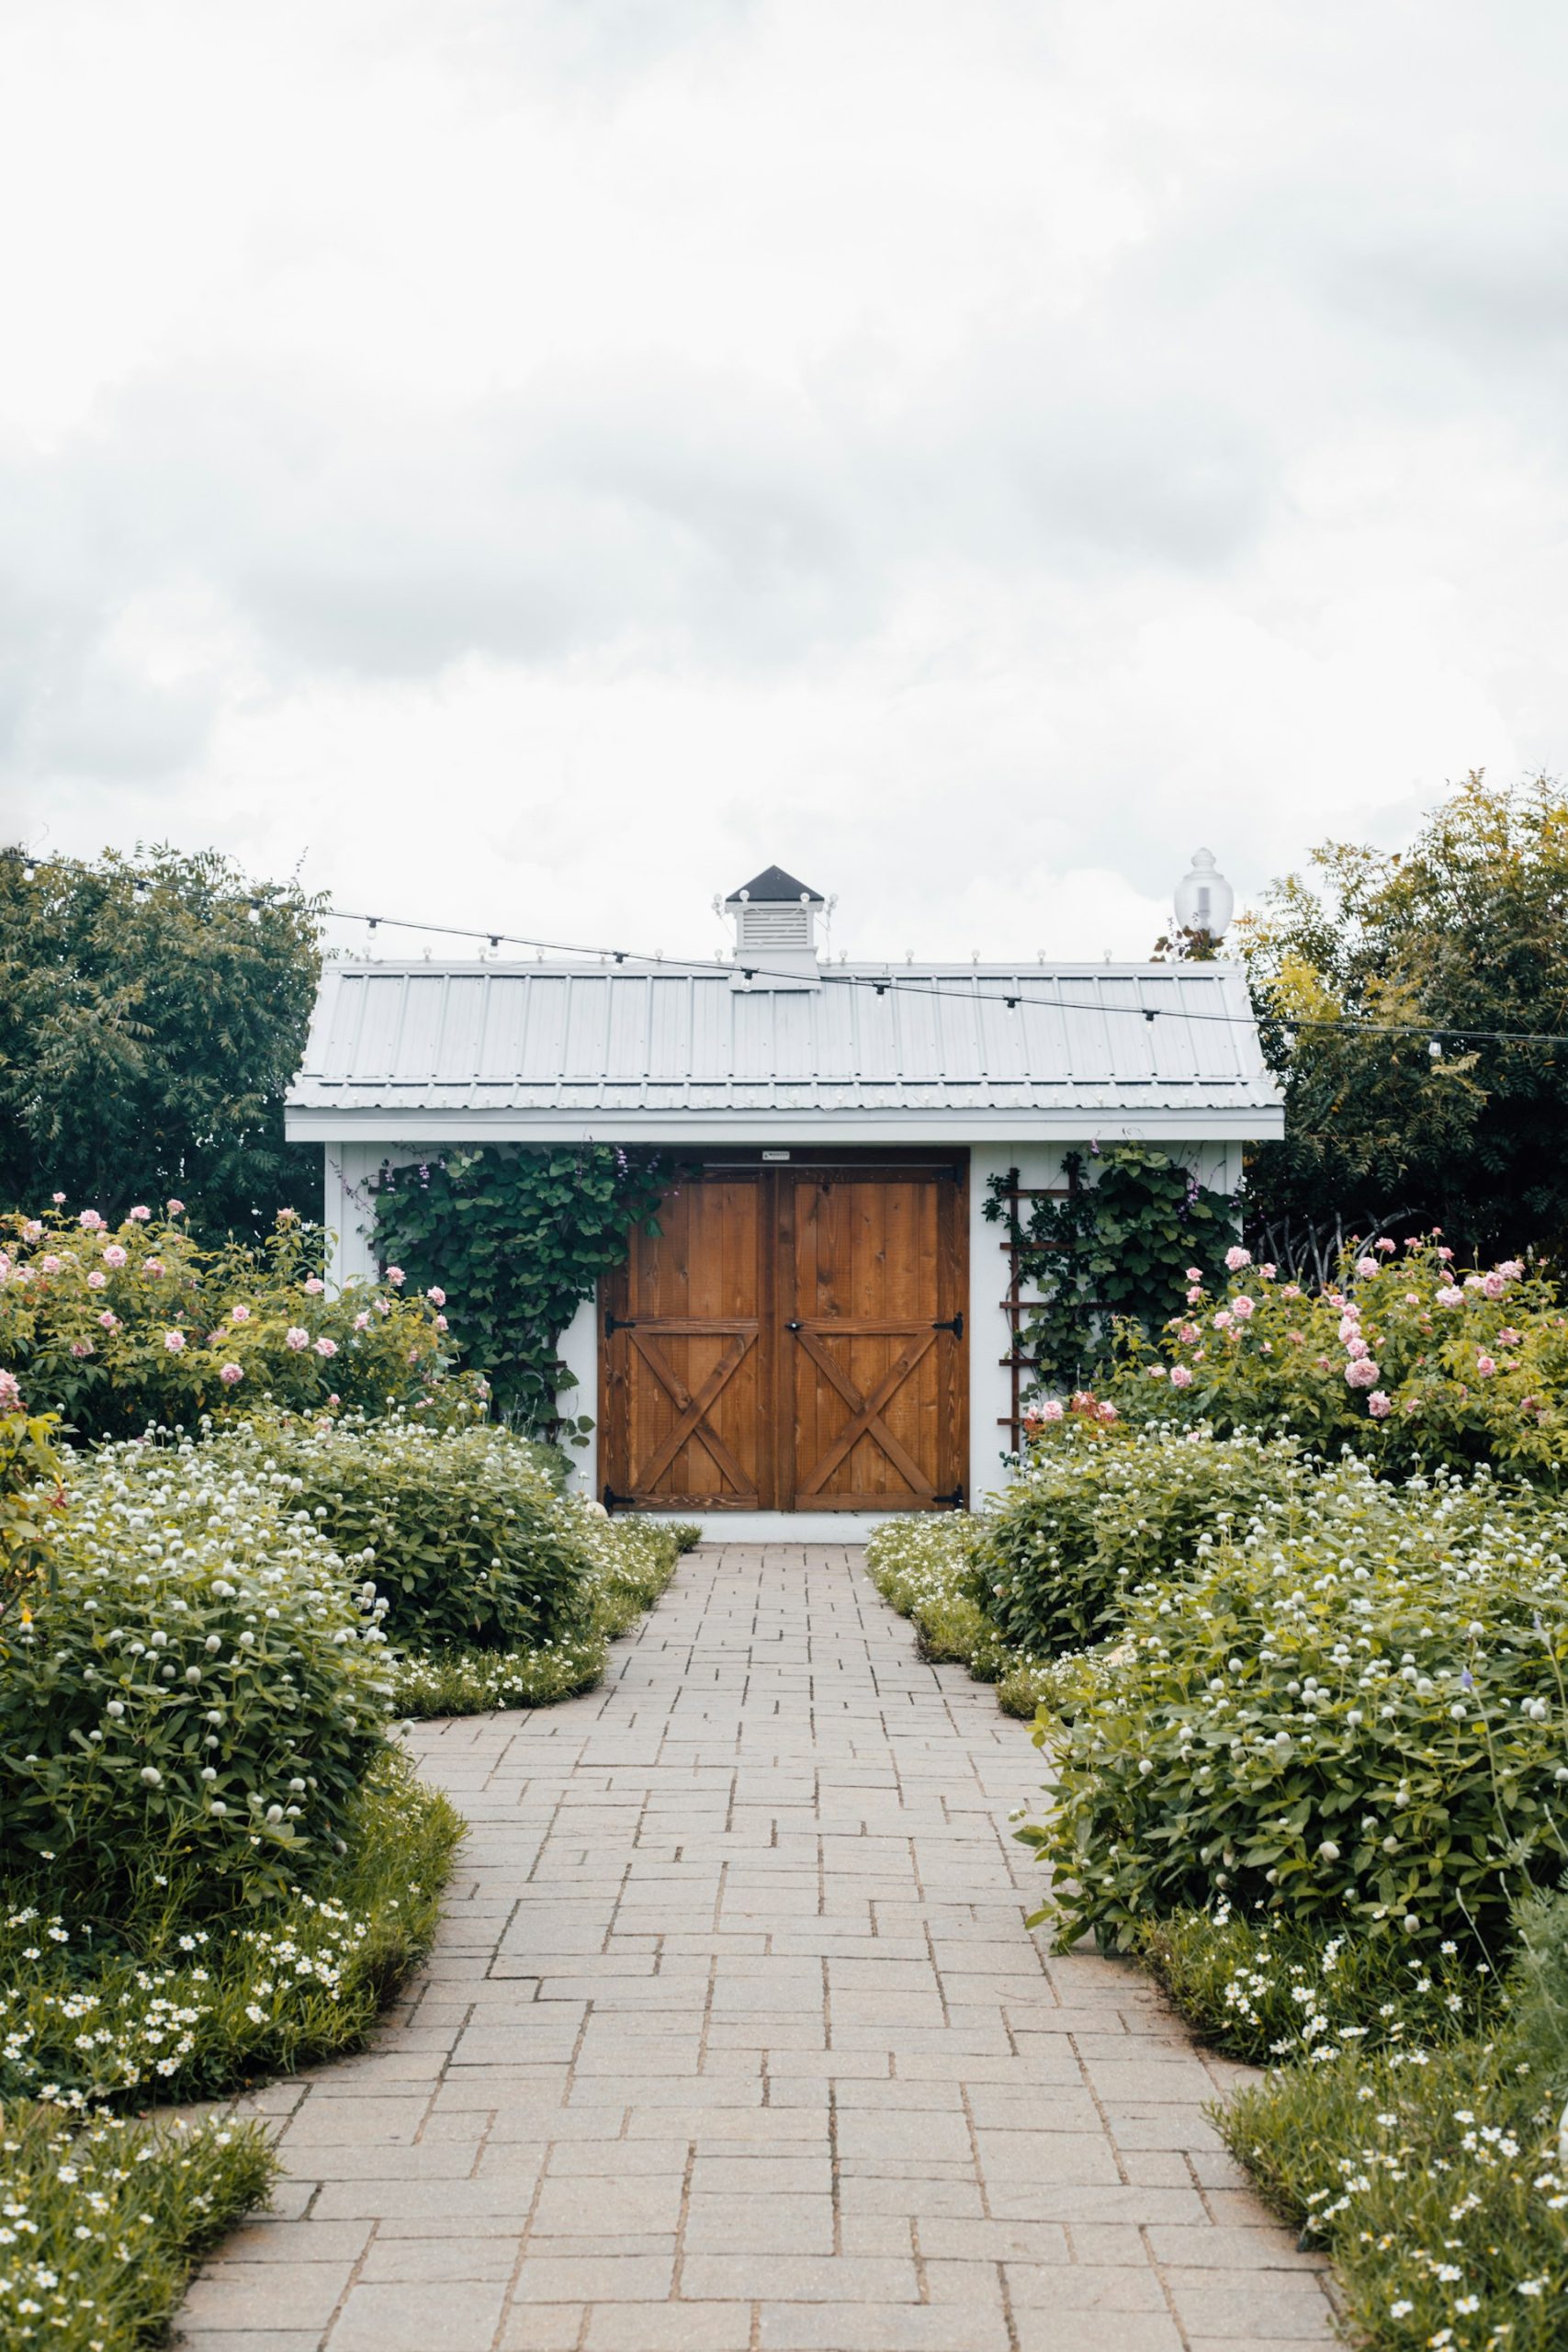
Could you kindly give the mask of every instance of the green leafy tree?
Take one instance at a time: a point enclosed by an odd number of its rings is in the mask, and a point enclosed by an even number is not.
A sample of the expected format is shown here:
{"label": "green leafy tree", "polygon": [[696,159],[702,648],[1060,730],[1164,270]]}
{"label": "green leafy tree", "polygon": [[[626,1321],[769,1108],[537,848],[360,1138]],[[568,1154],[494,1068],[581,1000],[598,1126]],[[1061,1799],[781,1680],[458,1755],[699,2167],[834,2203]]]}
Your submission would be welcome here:
{"label": "green leafy tree", "polygon": [[655,1153],[589,1145],[555,1149],[496,1145],[454,1151],[432,1161],[384,1170],[376,1188],[376,1246],[382,1261],[396,1261],[421,1288],[444,1284],[464,1365],[487,1376],[499,1408],[532,1431],[570,1436],[592,1425],[586,1416],[562,1425],[556,1400],[575,1380],[558,1355],[558,1340],[581,1302],[593,1295],[600,1273],[625,1261],[633,1226],[650,1222],[671,1176],[669,1163]]}
{"label": "green leafy tree", "polygon": [[0,854],[0,1202],[39,1213],[56,1191],[117,1222],[130,1205],[183,1197],[203,1238],[269,1230],[279,1206],[320,1214],[320,1148],[285,1143],[282,1097],[300,1060],[321,964],[316,924],[321,903],[292,886],[250,883],[225,856],[154,847],[126,857],[111,851],[94,863],[44,861],[30,868],[17,851]]}
{"label": "green leafy tree", "polygon": [[[1332,842],[1314,853],[1322,888],[1294,875],[1276,886],[1260,913],[1236,925],[1269,1060],[1285,1083],[1286,1137],[1258,1149],[1249,1166],[1250,1219],[1260,1234],[1331,1224],[1370,1234],[1394,1217],[1407,1231],[1438,1224],[1466,1256],[1534,1245],[1559,1258],[1568,1243],[1568,1047],[1457,1036],[1432,1054],[1431,1031],[1568,1032],[1568,798],[1546,778],[1513,791],[1494,790],[1475,773],[1427,820],[1411,849],[1393,854]],[[1352,1022],[1413,1029],[1409,1035],[1370,1036]]]}

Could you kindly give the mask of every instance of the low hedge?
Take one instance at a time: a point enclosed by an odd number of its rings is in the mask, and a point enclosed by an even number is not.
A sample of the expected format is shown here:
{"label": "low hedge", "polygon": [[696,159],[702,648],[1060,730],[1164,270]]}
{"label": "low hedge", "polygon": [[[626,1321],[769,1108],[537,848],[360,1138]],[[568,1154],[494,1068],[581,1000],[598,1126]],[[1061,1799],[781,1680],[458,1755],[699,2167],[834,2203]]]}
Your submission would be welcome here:
{"label": "low hedge", "polygon": [[1112,1632],[1122,1621],[1125,1591],[1151,1576],[1173,1572],[1192,1560],[1200,1536],[1245,1526],[1261,1509],[1297,1510],[1312,1489],[1317,1467],[1291,1442],[1270,1443],[1247,1434],[1217,1441],[1208,1430],[1142,1431],[1084,1411],[1068,1411],[1055,1422],[1039,1422],[1015,1483],[973,1524],[977,1594],[1007,1647],[1034,1658],[1086,1648]]}
{"label": "low hedge", "polygon": [[333,1548],[375,1586],[389,1640],[422,1651],[536,1649],[579,1638],[589,1630],[592,1558],[582,1503],[559,1492],[535,1443],[494,1424],[432,1430],[400,1413],[377,1422],[360,1416],[260,1418],[214,1439],[210,1451],[254,1479],[278,1481]]}
{"label": "low hedge", "polygon": [[1568,1863],[1560,1815],[1567,1777],[1568,1521],[1528,1488],[1504,1492],[1486,1478],[1389,1487],[1349,1462],[1318,1480],[1305,1525],[1266,1518],[1224,1544],[1199,1538],[1200,1566],[1190,1576],[1152,1580],[1132,1595],[1121,1640],[1050,1669],[1035,1738],[1049,1753],[1056,1778],[1049,1817],[1021,1833],[1055,1872],[1055,1905],[1065,1939],[1090,1929],[1121,1950],[1134,1946],[1147,1921],[1224,1895],[1235,1908],[1404,1937],[1422,1952],[1450,1939],[1482,1953],[1505,1931],[1508,1905],[1533,1883],[1554,1885]]}
{"label": "low hedge", "polygon": [[0,1625],[0,1805],[13,1869],[47,1865],[59,1901],[107,1925],[136,1906],[149,1881],[179,1877],[200,1910],[220,1912],[332,1870],[364,1774],[381,1748],[389,1687],[380,1628],[342,1562],[278,1473],[184,1442],[112,1445],[74,1464],[46,1572]]}

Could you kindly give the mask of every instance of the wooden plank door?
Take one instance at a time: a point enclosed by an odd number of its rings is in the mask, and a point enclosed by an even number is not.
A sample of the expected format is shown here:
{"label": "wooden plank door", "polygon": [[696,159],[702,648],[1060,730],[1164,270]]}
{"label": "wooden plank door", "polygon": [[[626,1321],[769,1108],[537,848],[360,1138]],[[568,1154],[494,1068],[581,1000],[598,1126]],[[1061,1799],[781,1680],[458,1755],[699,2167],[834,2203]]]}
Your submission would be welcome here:
{"label": "wooden plank door", "polygon": [[780,1179],[777,1380],[781,1407],[780,1502],[790,1510],[925,1510],[963,1500],[966,1392],[964,1333],[964,1188],[947,1170],[887,1168],[791,1171]]}
{"label": "wooden plank door", "polygon": [[761,1170],[684,1177],[659,1208],[659,1234],[634,1233],[627,1262],[602,1285],[604,1332],[600,1415],[605,1451],[604,1477],[607,1505],[711,1510],[774,1508],[773,1365],[763,1334],[771,1306],[773,1247],[770,1188]]}

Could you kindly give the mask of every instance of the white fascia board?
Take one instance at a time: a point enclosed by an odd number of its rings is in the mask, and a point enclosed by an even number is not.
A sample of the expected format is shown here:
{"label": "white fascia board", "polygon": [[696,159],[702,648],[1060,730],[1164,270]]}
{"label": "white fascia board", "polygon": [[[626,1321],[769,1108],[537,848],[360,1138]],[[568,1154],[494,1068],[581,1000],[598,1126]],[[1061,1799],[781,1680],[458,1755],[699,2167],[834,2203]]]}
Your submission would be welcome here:
{"label": "white fascia board", "polygon": [[771,1114],[739,1109],[697,1113],[610,1110],[598,1115],[464,1108],[297,1106],[286,1110],[286,1136],[291,1141],[362,1140],[400,1145],[408,1136],[433,1143],[523,1142],[535,1144],[633,1143],[670,1146],[702,1142],[740,1148],[784,1145],[963,1144],[993,1136],[1072,1141],[1213,1140],[1261,1141],[1283,1136],[1283,1105],[1216,1105],[1194,1099],[1179,1105],[1107,1109],[1081,1103],[1038,1111],[1003,1106],[931,1112],[845,1113],[807,1109]]}

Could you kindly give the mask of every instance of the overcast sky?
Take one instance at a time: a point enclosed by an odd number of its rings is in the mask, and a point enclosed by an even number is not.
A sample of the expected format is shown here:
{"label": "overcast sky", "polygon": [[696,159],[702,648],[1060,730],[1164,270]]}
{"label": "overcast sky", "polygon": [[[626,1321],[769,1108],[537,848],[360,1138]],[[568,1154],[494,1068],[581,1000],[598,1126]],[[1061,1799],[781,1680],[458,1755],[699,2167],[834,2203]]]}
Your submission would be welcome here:
{"label": "overcast sky", "polygon": [[257,873],[299,872],[345,906],[649,946],[711,947],[710,899],[775,858],[840,900],[834,943],[854,953],[1144,954],[1193,845],[1206,842],[1247,896],[1328,832],[1398,842],[1450,778],[1568,770],[1563,572],[1568,501],[1568,9],[1536,0],[7,0],[0,37],[0,800],[30,840],[79,854],[141,837],[228,848]]}

